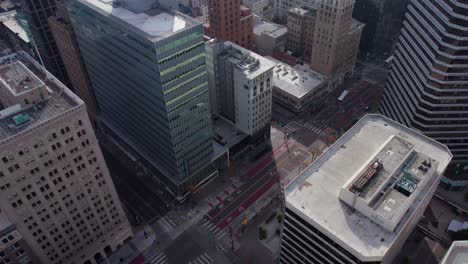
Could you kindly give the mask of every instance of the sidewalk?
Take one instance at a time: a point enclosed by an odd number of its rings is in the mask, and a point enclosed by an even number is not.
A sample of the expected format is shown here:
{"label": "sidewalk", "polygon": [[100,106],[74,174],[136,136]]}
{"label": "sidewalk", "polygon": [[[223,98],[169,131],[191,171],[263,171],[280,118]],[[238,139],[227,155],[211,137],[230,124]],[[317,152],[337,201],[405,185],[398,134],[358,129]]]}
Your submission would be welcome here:
{"label": "sidewalk", "polygon": [[152,245],[153,245],[156,240],[156,235],[150,226],[145,226],[140,230],[136,232],[134,238],[116,251],[112,255],[101,262],[101,264],[128,264],[133,263],[134,260],[138,259],[140,255]]}
{"label": "sidewalk", "polygon": [[468,201],[464,199],[468,192],[468,188],[463,189],[465,190],[459,191],[450,191],[446,190],[439,186],[436,191],[435,196],[436,196],[448,203],[456,207],[468,214]]}

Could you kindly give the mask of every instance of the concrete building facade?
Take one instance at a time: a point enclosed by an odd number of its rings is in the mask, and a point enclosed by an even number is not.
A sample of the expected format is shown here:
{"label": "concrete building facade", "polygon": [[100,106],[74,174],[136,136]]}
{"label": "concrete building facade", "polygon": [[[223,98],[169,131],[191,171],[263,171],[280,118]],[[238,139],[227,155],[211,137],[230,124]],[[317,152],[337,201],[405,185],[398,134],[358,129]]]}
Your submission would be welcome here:
{"label": "concrete building facade", "polygon": [[[400,0],[396,1],[392,0],[374,0],[370,1],[364,1],[356,3],[354,13],[356,19],[366,23],[366,27],[373,28],[375,31],[364,29],[362,38],[370,41],[369,50],[363,50],[361,46],[361,52],[367,52],[367,54],[360,54],[372,60],[383,61],[392,55],[398,40],[408,4],[409,4],[410,0]],[[369,9],[375,10],[366,5],[373,5],[377,11],[376,19],[371,21],[365,21],[364,19],[368,16]]]}
{"label": "concrete building facade", "polygon": [[86,111],[84,103],[58,80],[25,53],[21,52],[0,59],[0,99],[4,108],[0,113],[0,206],[3,212],[14,225],[41,263],[62,264],[98,263],[132,236],[132,231],[118,197]]}
{"label": "concrete building facade", "polygon": [[0,211],[0,263],[17,264],[39,264],[40,262],[35,256],[32,251],[23,238],[21,234],[17,231],[15,226],[9,221],[5,214]]}
{"label": "concrete building facade", "polygon": [[285,23],[287,22],[288,14],[291,9],[298,7],[305,6],[303,5],[310,6],[315,6],[316,2],[322,1],[320,0],[277,0],[275,4],[275,15],[277,19]]}
{"label": "concrete building facade", "polygon": [[468,19],[465,15],[468,9],[463,1],[449,1],[440,0],[434,1],[424,0],[422,1],[411,1],[396,49],[392,66],[386,85],[384,94],[380,109],[382,113],[401,123],[419,130],[450,148],[454,156],[452,168],[448,170],[447,177],[442,180],[450,188],[457,188],[465,186],[468,182],[468,44],[468,38],[466,34],[468,27]]}
{"label": "concrete building facade", "polygon": [[263,56],[272,56],[275,51],[285,52],[287,36],[287,29],[285,26],[266,21],[261,18],[262,17],[254,16],[254,30],[253,28],[254,36],[254,40],[256,51],[259,54]]}
{"label": "concrete building facade", "polygon": [[310,61],[310,65],[311,69],[329,78],[330,84],[334,85],[342,83],[345,77],[353,74],[355,62],[356,62],[360,39],[364,24],[352,19],[354,0],[337,0],[335,1],[319,1],[313,6],[303,6],[299,8],[294,8],[289,11],[288,20],[288,35],[287,48],[299,56],[304,57],[306,61]]}
{"label": "concrete building facade", "polygon": [[58,49],[61,55],[63,62],[71,83],[74,88],[74,91],[85,103],[88,114],[93,123],[96,121],[97,109],[97,105],[93,90],[83,61],[81,55],[76,39],[65,4],[65,0],[56,0],[56,9],[55,16],[49,17],[48,21]]}
{"label": "concrete building facade", "polygon": [[249,135],[254,143],[263,141],[269,137],[271,118],[272,96],[272,72],[276,63],[230,42],[224,42],[213,39],[206,44],[207,54],[207,63],[209,71],[209,80],[211,98],[213,98],[211,111],[224,117],[232,122],[243,132]]}
{"label": "concrete building facade", "polygon": [[305,60],[310,61],[312,54],[314,34],[315,30],[316,11],[314,8],[307,6],[304,6],[291,9],[287,18],[287,27],[288,31],[287,38],[286,50],[291,52],[297,57],[304,57]]}
{"label": "concrete building facade", "polygon": [[263,18],[268,20],[272,20],[275,14],[275,7],[274,9],[275,4],[275,0],[242,0],[242,5],[243,5],[248,8],[255,14]]}
{"label": "concrete building facade", "polygon": [[156,171],[155,176],[178,199],[185,199],[190,186],[202,184],[218,174],[211,164],[213,153],[212,130],[209,115],[208,85],[204,51],[203,30],[200,22],[177,12],[168,10],[165,5],[152,0],[124,3],[118,5],[98,0],[82,0],[69,2],[68,8],[77,39],[99,106],[103,124],[123,143],[133,150],[147,167]]}
{"label": "concrete building facade", "polygon": [[367,115],[337,141],[296,179],[286,186],[284,191],[286,204],[281,250],[281,263],[392,263],[406,240],[416,226],[429,203],[438,185],[438,181],[453,157],[447,147],[417,132],[381,115]]}
{"label": "concrete building facade", "polygon": [[209,27],[207,32],[210,37],[219,39],[225,41],[230,41],[245,48],[252,50],[253,48],[253,15],[249,9],[241,5],[241,0],[208,0]]}
{"label": "concrete building facade", "polygon": [[48,17],[55,15],[56,5],[55,0],[45,0],[41,1],[29,0],[15,0],[20,6],[19,14],[25,17],[28,27],[27,32],[32,39],[31,40],[36,47],[40,56],[40,60],[49,71],[66,85],[72,89],[65,67],[51,31],[48,21]]}

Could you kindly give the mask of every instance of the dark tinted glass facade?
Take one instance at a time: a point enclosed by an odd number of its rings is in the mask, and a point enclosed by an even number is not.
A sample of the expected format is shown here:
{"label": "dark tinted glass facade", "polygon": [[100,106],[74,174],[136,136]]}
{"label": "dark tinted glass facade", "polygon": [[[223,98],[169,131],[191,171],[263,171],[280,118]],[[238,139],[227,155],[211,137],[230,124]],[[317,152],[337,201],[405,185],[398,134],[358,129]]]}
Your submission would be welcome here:
{"label": "dark tinted glass facade", "polygon": [[[209,163],[213,155],[212,133],[208,109],[208,95],[207,72],[205,64],[203,35],[201,24],[193,23],[181,30],[163,37],[156,39],[114,17],[103,14],[75,0],[69,4],[69,11],[81,52],[93,86],[102,117],[133,147],[143,154],[158,169],[173,186],[179,186],[191,176]],[[171,187],[175,193],[177,187]]]}

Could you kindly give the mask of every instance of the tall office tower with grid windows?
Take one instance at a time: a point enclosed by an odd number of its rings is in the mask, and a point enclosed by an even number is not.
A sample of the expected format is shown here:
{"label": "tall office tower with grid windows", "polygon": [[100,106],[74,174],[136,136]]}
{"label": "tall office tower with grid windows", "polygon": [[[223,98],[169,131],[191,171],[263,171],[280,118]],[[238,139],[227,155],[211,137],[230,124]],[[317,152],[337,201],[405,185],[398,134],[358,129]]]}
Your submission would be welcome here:
{"label": "tall office tower with grid windows", "polygon": [[336,0],[330,1],[320,0],[316,0],[313,6],[304,6],[291,9],[288,16],[288,30],[287,49],[291,49],[298,56],[302,56],[306,61],[310,61],[310,65],[311,69],[329,78],[330,84],[335,86],[343,82],[344,78],[353,74],[355,64],[357,57],[361,35],[364,25],[360,22],[352,18],[354,0]]}
{"label": "tall office tower with grid windows", "polygon": [[59,52],[60,52],[63,62],[75,92],[85,103],[90,119],[94,122],[96,118],[97,111],[97,107],[95,98],[89,78],[81,56],[81,53],[78,47],[72,25],[71,25],[69,16],[65,6],[65,0],[56,0],[56,9],[55,16],[48,17],[49,24]]}
{"label": "tall office tower with grid windows", "polygon": [[406,17],[395,53],[391,71],[388,77],[383,98],[380,109],[382,113],[406,125],[417,129],[429,136],[448,146],[454,155],[452,166],[447,170],[446,177],[441,181],[450,189],[460,189],[468,183],[468,33],[468,6],[464,0],[413,0],[407,10]]}
{"label": "tall office tower with grid windows", "polygon": [[208,83],[204,52],[203,29],[201,23],[196,20],[170,10],[161,2],[150,0],[116,2],[96,0],[69,1],[69,13],[100,109],[102,123],[124,144],[131,148],[147,167],[159,173],[157,179],[164,183],[177,199],[184,199],[191,189],[199,187],[217,174],[217,170],[212,162],[213,154],[212,130],[209,114]]}
{"label": "tall office tower with grid windows", "polygon": [[208,35],[211,37],[226,41],[230,41],[245,48],[252,50],[254,41],[253,38],[253,28],[254,24],[253,19],[253,15],[247,7],[241,6],[241,0],[208,0],[208,8],[209,22]]}
{"label": "tall office tower with grid windows", "polygon": [[2,211],[14,225],[41,263],[66,264],[98,263],[133,234],[118,197],[82,100],[74,94],[26,53],[21,52],[0,58],[0,100],[2,108],[0,112],[0,207]]}
{"label": "tall office tower with grid windows", "polygon": [[56,8],[56,4],[55,0],[43,0],[39,1],[35,0],[14,0],[20,7],[20,14],[26,18],[27,24],[27,31],[30,35],[34,44],[37,48],[41,61],[47,69],[63,83],[72,89],[63,61],[60,53],[58,49],[48,22],[48,18],[55,15]]}

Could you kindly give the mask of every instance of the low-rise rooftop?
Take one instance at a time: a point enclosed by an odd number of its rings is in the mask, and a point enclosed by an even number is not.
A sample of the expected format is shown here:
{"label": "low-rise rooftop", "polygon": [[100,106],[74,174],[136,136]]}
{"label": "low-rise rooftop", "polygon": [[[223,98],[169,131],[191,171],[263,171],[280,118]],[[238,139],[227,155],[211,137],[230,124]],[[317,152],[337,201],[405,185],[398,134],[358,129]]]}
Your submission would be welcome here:
{"label": "low-rise rooftop", "polygon": [[310,69],[307,64],[302,65],[298,64],[294,66],[289,65],[281,62],[273,58],[268,57],[268,58],[277,62],[277,64],[273,70],[273,86],[286,92],[292,95],[297,98],[301,98],[311,92],[324,86],[327,81],[326,77]]}
{"label": "low-rise rooftop", "polygon": [[468,263],[468,241],[454,241],[444,257],[440,263],[441,264],[464,264]]}
{"label": "low-rise rooftop", "polygon": [[[374,114],[366,116],[337,141],[296,179],[285,188],[286,206],[301,215],[310,223],[354,255],[360,257],[362,261],[380,261],[398,238],[417,209],[429,194],[429,190],[437,184],[440,177],[453,157],[447,147],[419,133],[383,116]],[[355,205],[351,199],[342,199],[343,187],[350,193],[357,194]],[[396,220],[397,224],[393,230],[385,225]],[[427,166],[428,160],[432,164]],[[380,165],[374,163],[379,161]]]}
{"label": "low-rise rooftop", "polygon": [[0,58],[0,102],[4,109],[0,109],[0,142],[40,125],[41,124],[59,116],[70,110],[83,105],[83,101],[74,94],[64,85],[48,72],[25,52],[20,52]]}
{"label": "low-rise rooftop", "polygon": [[188,17],[180,13],[168,10],[159,6],[158,1],[154,0],[141,0],[137,1],[127,0],[120,1],[112,0],[78,0],[81,2],[106,15],[108,15],[121,21],[146,34],[148,38],[155,40],[159,40],[183,29],[187,28],[200,23],[196,20]]}
{"label": "low-rise rooftop", "polygon": [[236,66],[240,71],[244,72],[247,78],[252,79],[264,73],[275,66],[276,62],[264,57],[249,50],[241,47],[231,42],[227,41],[224,43],[225,47],[223,53],[219,54],[222,58],[224,56],[229,58]]}
{"label": "low-rise rooftop", "polygon": [[273,37],[276,38],[280,37],[286,34],[287,34],[287,27],[270,22],[260,19],[256,19],[254,25],[254,34],[259,35],[265,34]]}

